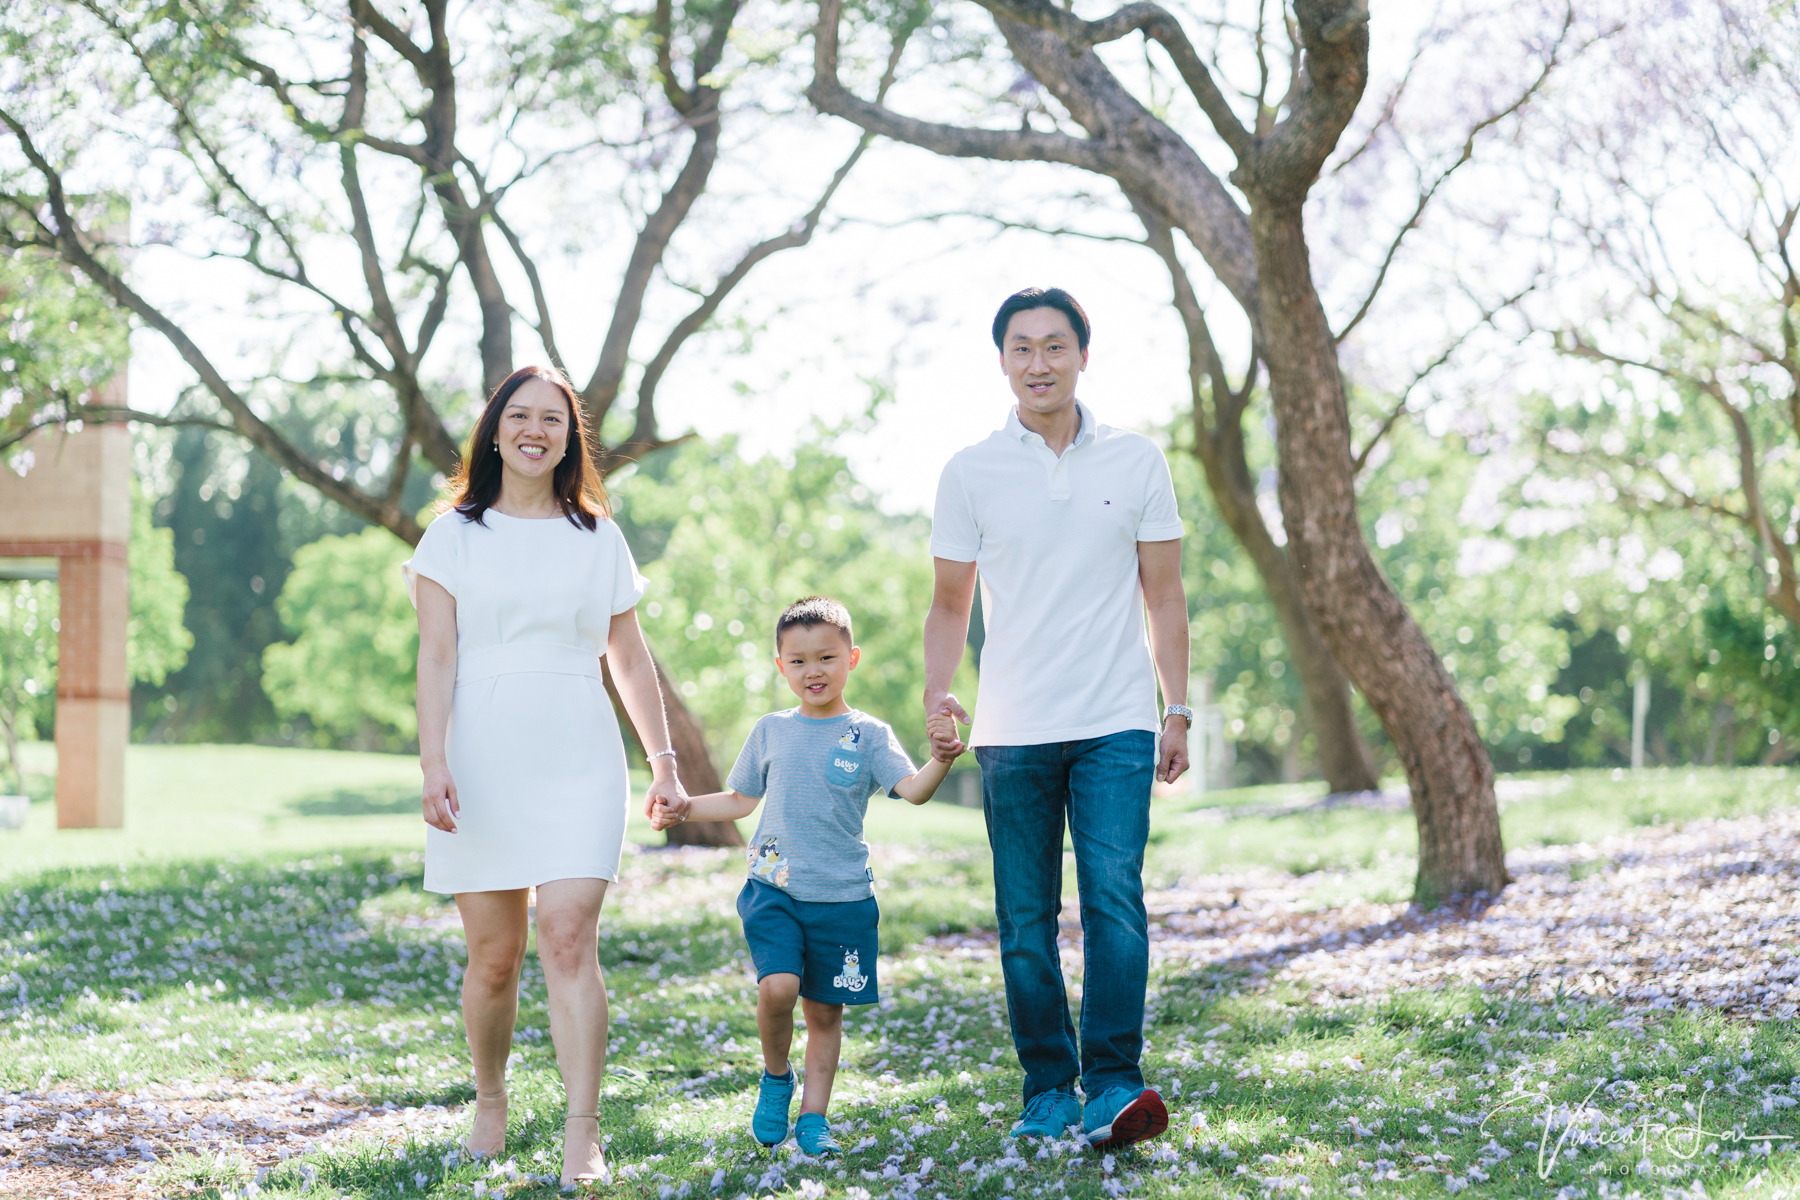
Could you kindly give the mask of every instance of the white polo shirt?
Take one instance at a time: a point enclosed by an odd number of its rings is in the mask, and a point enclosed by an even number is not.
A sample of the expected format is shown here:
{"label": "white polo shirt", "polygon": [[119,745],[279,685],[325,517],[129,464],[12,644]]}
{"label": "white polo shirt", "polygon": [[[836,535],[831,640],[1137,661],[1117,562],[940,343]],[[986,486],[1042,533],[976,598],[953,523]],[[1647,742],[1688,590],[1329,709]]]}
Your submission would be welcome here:
{"label": "white polo shirt", "polygon": [[1078,402],[1079,433],[1060,459],[1010,411],[1004,428],[956,454],[943,471],[936,499],[931,547],[934,557],[978,565],[985,625],[977,707],[970,745],[1028,745],[1085,739],[1135,729],[1159,732],[1155,679],[1145,626],[1137,547],[1139,541],[1169,541],[1184,536],[1169,469],[1159,447],[1142,435],[1098,424]]}

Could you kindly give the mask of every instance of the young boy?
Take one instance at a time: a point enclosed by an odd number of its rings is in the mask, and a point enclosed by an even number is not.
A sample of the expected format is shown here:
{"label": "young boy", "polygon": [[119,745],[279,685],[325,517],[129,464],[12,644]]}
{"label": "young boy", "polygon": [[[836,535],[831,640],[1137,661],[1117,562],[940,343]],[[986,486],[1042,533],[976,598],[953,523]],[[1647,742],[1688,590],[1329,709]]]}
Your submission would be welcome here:
{"label": "young boy", "polygon": [[[888,725],[847,705],[841,694],[860,657],[847,608],[837,601],[816,595],[789,605],[775,624],[776,666],[800,701],[799,707],[763,716],[754,727],[728,779],[729,791],[656,804],[651,821],[658,830],[686,820],[733,820],[748,816],[765,796],[768,802],[747,853],[751,871],[737,902],[759,981],[758,1024],[765,1064],[751,1130],[757,1141],[772,1148],[786,1142],[795,1077],[789,1061],[796,996],[802,999],[808,1032],[804,1096],[793,1134],[802,1152],[816,1156],[839,1152],[826,1115],[841,1048],[843,1005],[877,1003],[878,913],[862,828],[869,796],[881,790],[920,806],[931,799],[955,757],[934,758],[917,771]],[[954,743],[954,726],[931,731]],[[931,724],[948,725],[948,713],[933,718]]]}

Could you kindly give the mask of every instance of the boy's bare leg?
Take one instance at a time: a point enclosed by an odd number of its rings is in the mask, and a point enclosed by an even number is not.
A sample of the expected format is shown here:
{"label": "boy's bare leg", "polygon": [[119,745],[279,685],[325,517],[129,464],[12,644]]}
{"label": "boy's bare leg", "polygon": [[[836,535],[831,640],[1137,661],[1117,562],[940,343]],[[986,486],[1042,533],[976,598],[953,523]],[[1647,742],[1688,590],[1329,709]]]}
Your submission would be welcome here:
{"label": "boy's bare leg", "polygon": [[[793,1009],[799,994],[800,977],[790,973],[776,973],[765,976],[759,981],[757,1019],[766,1072],[773,1076],[785,1077],[790,1069],[789,1059],[794,1031]],[[811,1020],[811,1002],[808,1000],[808,1019]],[[811,1063],[809,1050],[808,1068],[810,1073]]]}
{"label": "boy's bare leg", "polygon": [[801,1108],[802,1113],[826,1114],[841,1052],[843,1006],[804,999],[802,1003],[807,1025],[808,1035],[805,1057],[805,1083]]}

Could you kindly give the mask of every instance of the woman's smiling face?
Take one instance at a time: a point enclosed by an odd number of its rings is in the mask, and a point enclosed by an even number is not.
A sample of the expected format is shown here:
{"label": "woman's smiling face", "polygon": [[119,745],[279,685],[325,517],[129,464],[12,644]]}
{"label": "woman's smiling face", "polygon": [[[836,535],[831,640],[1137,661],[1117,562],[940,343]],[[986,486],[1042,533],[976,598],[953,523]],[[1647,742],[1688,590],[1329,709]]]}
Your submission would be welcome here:
{"label": "woman's smiling face", "polygon": [[567,401],[558,389],[541,379],[531,379],[518,388],[508,400],[500,420],[497,438],[503,465],[523,476],[535,479],[550,473],[566,452],[572,427]]}

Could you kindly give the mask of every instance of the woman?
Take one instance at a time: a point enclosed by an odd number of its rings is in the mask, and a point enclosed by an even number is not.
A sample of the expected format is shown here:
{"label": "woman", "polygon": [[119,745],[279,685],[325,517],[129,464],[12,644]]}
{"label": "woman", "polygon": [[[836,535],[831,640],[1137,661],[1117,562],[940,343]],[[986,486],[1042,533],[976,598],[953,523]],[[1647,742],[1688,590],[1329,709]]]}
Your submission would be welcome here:
{"label": "woman", "polygon": [[608,882],[618,878],[629,783],[622,739],[601,677],[600,654],[610,655],[612,676],[654,772],[645,804],[681,794],[655,672],[634,609],[647,587],[610,512],[576,394],[554,370],[529,366],[511,374],[489,399],[453,487],[453,504],[429,526],[405,569],[420,625],[417,706],[427,834],[425,889],[456,896],[470,953],[461,999],[477,1088],[474,1123],[465,1148],[478,1156],[503,1151],[507,1124],[505,1070],[516,1018],[518,981],[527,945],[529,888],[536,887],[537,948],[546,977],[550,1025],[567,1101],[562,1177],[565,1186],[607,1175],[597,1127],[598,1090],[606,1052],[608,1002],[597,959],[597,923]]}

